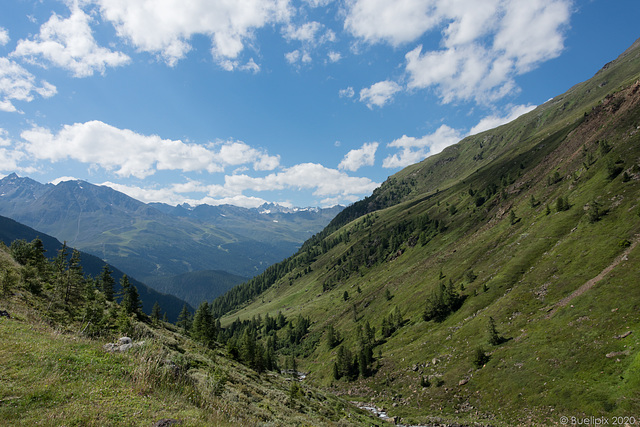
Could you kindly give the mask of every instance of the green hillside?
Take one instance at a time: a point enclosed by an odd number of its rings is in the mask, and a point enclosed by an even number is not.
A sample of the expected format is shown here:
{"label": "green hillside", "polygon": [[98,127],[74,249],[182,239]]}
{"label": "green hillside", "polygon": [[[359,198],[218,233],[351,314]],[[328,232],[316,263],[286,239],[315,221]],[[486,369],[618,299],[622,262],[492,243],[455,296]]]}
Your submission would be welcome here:
{"label": "green hillside", "polygon": [[[423,423],[441,419],[502,425],[560,423],[562,416],[592,417],[631,416],[640,412],[640,354],[638,350],[640,251],[637,247],[640,231],[640,42],[634,45],[593,77],[507,125],[473,136],[389,178],[372,196],[343,210],[325,230],[306,242],[298,253],[214,301],[213,310],[231,329],[239,320],[260,319],[280,313],[310,321],[308,332],[298,343],[290,331],[276,332],[276,342],[290,338],[296,345],[282,347],[280,353],[293,355],[309,374],[306,381],[385,408],[404,423]],[[257,335],[267,341],[267,329]]]}
{"label": "green hillside", "polygon": [[[0,243],[0,337],[3,343],[0,353],[0,418],[3,426],[167,426],[177,422],[182,426],[198,426],[277,425],[281,426],[362,424],[382,426],[385,422],[377,419],[344,399],[284,375],[279,375],[272,365],[271,370],[249,368],[227,356],[227,352],[218,344],[202,345],[191,339],[185,329],[143,314],[131,299],[124,298],[120,304],[109,300],[107,294],[96,289],[93,281],[84,281],[76,273],[76,264],[61,272],[37,253],[18,251],[14,244],[11,249]],[[114,344],[124,335],[134,340],[127,351]],[[65,292],[68,283],[74,283],[70,293]]]}

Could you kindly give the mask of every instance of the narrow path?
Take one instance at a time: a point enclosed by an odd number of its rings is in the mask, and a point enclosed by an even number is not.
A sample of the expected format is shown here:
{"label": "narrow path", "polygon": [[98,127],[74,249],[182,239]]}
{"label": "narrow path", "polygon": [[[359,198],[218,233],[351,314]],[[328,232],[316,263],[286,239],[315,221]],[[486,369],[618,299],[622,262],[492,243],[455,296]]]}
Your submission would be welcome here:
{"label": "narrow path", "polygon": [[636,235],[634,240],[629,247],[601,272],[595,277],[591,279],[581,286],[571,294],[556,303],[546,317],[548,319],[552,317],[558,309],[566,306],[575,298],[592,288],[595,284],[599,282],[621,262],[626,259],[633,249],[636,247],[640,240],[640,235]]}

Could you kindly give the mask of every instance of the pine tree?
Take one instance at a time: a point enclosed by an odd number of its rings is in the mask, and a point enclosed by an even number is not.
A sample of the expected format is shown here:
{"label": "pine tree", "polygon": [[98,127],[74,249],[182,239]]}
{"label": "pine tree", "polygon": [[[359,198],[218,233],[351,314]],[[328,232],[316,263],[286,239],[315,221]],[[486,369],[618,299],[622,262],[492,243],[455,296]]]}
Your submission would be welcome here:
{"label": "pine tree", "polygon": [[112,276],[112,272],[109,268],[108,264],[105,264],[98,279],[98,285],[99,289],[103,292],[107,301],[114,301],[114,291],[115,281]]}
{"label": "pine tree", "polygon": [[497,331],[495,322],[493,318],[494,317],[489,317],[488,330],[489,335],[489,339],[488,340],[491,345],[496,346],[501,344],[505,341],[503,337],[499,335]]}
{"label": "pine tree", "polygon": [[154,321],[158,321],[160,320],[161,310],[160,306],[158,302],[159,301],[155,301],[153,308],[152,307],[151,317]]}
{"label": "pine tree", "polygon": [[142,306],[137,289],[134,285],[131,284],[126,274],[122,276],[120,281],[122,296],[121,305],[124,309],[127,314],[133,314],[140,315]]}
{"label": "pine tree", "polygon": [[53,274],[56,285],[56,290],[59,294],[60,299],[64,299],[64,293],[66,290],[66,273],[68,269],[68,262],[67,257],[68,253],[68,249],[65,240],[61,249],[59,249],[56,257],[53,262]]}
{"label": "pine tree", "polygon": [[215,336],[214,325],[208,302],[204,301],[200,305],[196,311],[193,321],[190,333],[192,338],[208,346],[213,343]]}
{"label": "pine tree", "polygon": [[67,305],[71,302],[78,302],[82,297],[82,293],[84,281],[84,277],[82,267],[80,261],[80,253],[75,248],[70,259],[66,277],[64,301]]}
{"label": "pine tree", "polygon": [[183,333],[187,333],[190,329],[191,325],[191,315],[188,309],[186,304],[184,304],[182,309],[177,319],[177,326],[181,327],[183,331]]}

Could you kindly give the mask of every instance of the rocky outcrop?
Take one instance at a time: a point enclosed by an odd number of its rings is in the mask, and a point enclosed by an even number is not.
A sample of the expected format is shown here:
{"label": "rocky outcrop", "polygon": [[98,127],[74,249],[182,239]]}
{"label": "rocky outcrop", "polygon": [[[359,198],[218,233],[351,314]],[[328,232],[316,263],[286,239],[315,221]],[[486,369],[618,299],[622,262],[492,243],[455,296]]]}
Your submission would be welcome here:
{"label": "rocky outcrop", "polygon": [[118,343],[108,343],[103,346],[104,350],[110,352],[124,352],[130,349],[135,346],[140,346],[144,344],[144,341],[140,341],[134,343],[131,338],[127,337],[121,337],[118,341]]}

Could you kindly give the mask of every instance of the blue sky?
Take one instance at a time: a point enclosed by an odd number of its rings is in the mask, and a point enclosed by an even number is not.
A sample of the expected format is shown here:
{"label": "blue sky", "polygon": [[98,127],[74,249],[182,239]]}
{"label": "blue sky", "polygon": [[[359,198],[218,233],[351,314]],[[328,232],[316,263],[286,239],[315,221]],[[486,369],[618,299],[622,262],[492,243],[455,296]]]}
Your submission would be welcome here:
{"label": "blue sky", "polygon": [[634,0],[292,0],[168,0],[161,2],[146,0],[16,0],[4,2],[0,16],[0,176],[14,172],[46,183],[73,178],[110,186],[145,202],[231,204],[250,207],[269,201],[298,207],[347,204],[365,197],[388,176],[472,134],[503,124],[588,78],[639,38],[640,1]]}

